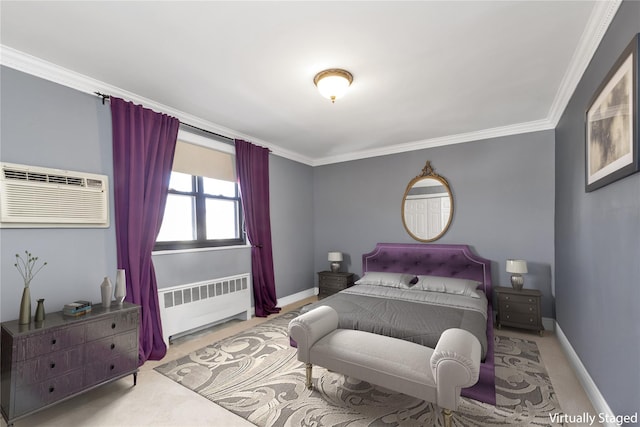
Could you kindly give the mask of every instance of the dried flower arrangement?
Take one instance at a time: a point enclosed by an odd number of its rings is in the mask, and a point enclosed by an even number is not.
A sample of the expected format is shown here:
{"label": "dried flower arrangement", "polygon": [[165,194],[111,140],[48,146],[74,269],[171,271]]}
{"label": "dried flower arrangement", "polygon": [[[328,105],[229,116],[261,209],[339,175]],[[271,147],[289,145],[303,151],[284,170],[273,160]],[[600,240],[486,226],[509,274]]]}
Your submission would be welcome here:
{"label": "dried flower arrangement", "polygon": [[35,257],[29,252],[25,250],[26,260],[18,254],[16,254],[16,262],[14,265],[17,269],[23,278],[25,288],[28,288],[30,284],[33,279],[42,268],[48,264],[45,261],[39,268],[35,269],[39,257]]}

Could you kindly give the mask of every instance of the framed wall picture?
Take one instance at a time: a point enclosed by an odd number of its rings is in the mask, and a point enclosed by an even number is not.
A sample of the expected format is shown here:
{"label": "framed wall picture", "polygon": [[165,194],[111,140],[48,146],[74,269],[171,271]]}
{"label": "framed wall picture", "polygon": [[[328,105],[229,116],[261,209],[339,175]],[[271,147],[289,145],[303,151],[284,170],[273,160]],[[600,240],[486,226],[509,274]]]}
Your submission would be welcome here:
{"label": "framed wall picture", "polygon": [[638,77],[640,32],[632,40],[622,53],[597,90],[590,102],[586,114],[586,191],[590,192],[639,171],[638,134],[638,104],[639,92]]}

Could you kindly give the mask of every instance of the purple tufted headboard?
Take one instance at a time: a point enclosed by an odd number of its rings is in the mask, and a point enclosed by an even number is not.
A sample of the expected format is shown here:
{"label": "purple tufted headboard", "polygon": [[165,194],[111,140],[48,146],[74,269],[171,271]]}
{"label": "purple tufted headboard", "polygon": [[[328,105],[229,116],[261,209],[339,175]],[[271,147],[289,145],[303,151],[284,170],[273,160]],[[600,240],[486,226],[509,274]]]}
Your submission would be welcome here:
{"label": "purple tufted headboard", "polygon": [[420,275],[428,275],[469,279],[480,281],[490,305],[492,300],[491,261],[473,254],[468,245],[439,244],[399,243],[378,243],[373,251],[362,256],[363,266],[363,275],[366,271],[405,273]]}

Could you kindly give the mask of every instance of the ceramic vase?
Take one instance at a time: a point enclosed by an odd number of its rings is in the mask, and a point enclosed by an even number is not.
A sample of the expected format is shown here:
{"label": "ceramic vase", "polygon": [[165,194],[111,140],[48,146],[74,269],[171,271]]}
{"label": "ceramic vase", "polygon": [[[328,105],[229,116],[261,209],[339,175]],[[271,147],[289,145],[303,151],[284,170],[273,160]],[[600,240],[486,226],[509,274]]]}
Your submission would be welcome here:
{"label": "ceramic vase", "polygon": [[25,286],[23,290],[23,293],[20,307],[19,318],[19,324],[24,325],[29,324],[31,320],[31,307],[30,288]]}
{"label": "ceramic vase", "polygon": [[40,322],[44,321],[45,317],[44,303],[44,299],[38,299],[37,302],[37,306],[36,308],[34,321],[36,322]]}
{"label": "ceramic vase", "polygon": [[103,281],[100,287],[101,291],[102,306],[105,308],[109,308],[111,304],[112,298],[112,285],[110,280],[108,277],[104,277]]}
{"label": "ceramic vase", "polygon": [[126,277],[124,269],[118,269],[116,276],[116,282],[114,296],[117,304],[122,305],[126,295]]}

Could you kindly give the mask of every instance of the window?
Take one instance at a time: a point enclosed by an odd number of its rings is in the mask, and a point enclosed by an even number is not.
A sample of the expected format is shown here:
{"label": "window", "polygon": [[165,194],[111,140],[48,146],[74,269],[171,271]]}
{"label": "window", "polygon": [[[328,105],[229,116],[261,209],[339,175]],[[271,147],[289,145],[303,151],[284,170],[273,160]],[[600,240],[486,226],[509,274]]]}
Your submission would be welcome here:
{"label": "window", "polygon": [[[246,241],[242,227],[243,223],[241,201],[235,173],[235,160],[232,146],[225,144],[215,145],[217,141],[180,131],[170,181],[163,221],[154,250],[167,250],[221,246],[244,245]],[[202,145],[202,140],[206,140],[207,146]],[[192,143],[193,139],[199,143]]]}

